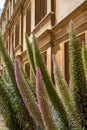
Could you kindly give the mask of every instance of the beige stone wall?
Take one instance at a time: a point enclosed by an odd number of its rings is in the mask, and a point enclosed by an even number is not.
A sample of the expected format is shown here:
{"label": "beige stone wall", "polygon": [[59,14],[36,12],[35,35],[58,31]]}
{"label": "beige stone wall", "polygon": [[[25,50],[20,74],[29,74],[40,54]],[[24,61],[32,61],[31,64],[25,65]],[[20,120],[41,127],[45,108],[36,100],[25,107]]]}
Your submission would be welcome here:
{"label": "beige stone wall", "polygon": [[73,11],[82,4],[85,0],[56,0],[56,22],[60,22],[62,20]]}

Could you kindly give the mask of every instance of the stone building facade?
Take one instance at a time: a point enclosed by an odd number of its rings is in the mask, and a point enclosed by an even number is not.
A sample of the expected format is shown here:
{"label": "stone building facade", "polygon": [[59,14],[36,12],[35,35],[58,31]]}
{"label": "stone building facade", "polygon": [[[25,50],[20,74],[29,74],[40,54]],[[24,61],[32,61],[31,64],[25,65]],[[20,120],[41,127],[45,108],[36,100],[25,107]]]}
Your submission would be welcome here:
{"label": "stone building facade", "polygon": [[[15,54],[18,59],[22,62],[28,75],[30,74],[29,69],[30,67],[29,62],[27,57],[25,41],[25,34],[26,32],[29,37],[30,41],[32,41],[31,34],[33,32],[34,32],[38,40],[39,46],[42,52],[44,58],[47,65],[48,70],[51,76],[52,76],[52,59],[51,57],[53,53],[55,54],[58,62],[67,82],[69,81],[69,21],[72,19],[74,22],[77,33],[77,35],[81,44],[83,40],[86,44],[87,42],[87,0],[66,0],[16,0],[6,0],[0,21],[0,26],[4,39],[6,48],[10,57],[12,54],[12,44],[14,45],[15,49]],[[0,60],[0,70],[3,74],[3,62],[1,57]]]}

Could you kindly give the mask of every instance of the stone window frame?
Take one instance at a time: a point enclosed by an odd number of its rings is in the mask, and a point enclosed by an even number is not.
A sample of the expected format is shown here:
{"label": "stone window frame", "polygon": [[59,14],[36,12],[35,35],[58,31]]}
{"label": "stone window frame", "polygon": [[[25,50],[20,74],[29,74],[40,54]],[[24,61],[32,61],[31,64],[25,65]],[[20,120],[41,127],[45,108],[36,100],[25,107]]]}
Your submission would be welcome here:
{"label": "stone window frame", "polygon": [[44,1],[40,0],[35,0],[35,27],[41,20],[42,19],[47,15],[47,0],[42,0]]}

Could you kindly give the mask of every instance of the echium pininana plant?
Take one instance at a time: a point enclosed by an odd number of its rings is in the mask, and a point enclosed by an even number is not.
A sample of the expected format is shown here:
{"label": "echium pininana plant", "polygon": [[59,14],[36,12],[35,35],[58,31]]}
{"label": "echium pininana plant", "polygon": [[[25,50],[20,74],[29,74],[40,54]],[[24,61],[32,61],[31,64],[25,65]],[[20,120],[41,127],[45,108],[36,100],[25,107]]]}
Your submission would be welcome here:
{"label": "echium pininana plant", "polygon": [[1,110],[5,121],[6,125],[9,129],[10,130],[21,130],[20,126],[19,125],[15,116],[15,114],[10,100],[8,94],[5,89],[6,88],[6,84],[4,80],[3,81],[2,77],[0,77],[0,98]]}
{"label": "echium pininana plant", "polygon": [[37,41],[35,36],[33,34],[33,42],[34,54],[34,58],[36,67],[39,67],[40,68],[42,77],[44,81],[47,92],[49,96],[51,102],[54,107],[54,108],[56,111],[58,115],[59,119],[59,124],[61,125],[61,129],[66,130],[64,129],[68,129],[69,125],[68,124],[67,113],[66,115],[65,109],[57,93],[55,89],[55,87],[49,75],[45,64],[44,63],[41,53],[39,49]]}
{"label": "echium pininana plant", "polygon": [[84,69],[86,76],[86,80],[87,78],[87,49],[86,44],[83,43],[82,46],[82,57],[83,61]]}
{"label": "echium pininana plant", "polygon": [[76,112],[75,104],[71,96],[71,94],[68,88],[68,86],[63,76],[57,63],[56,59],[54,55],[52,55],[53,63],[53,68],[55,81],[56,87],[58,94],[60,97],[64,105],[67,112],[70,116],[73,121],[72,123],[72,127],[74,127],[73,130],[74,128],[77,129],[82,130],[80,123],[80,119],[78,117],[77,110]]}
{"label": "echium pininana plant", "polygon": [[33,51],[32,46],[29,40],[27,35],[25,35],[26,44],[27,52],[28,57],[30,62],[30,82],[33,88],[34,93],[36,93],[35,84],[35,80],[36,70],[34,60]]}
{"label": "echium pininana plant", "polygon": [[76,35],[72,22],[70,26],[71,27],[70,32],[70,69],[71,89],[73,96],[74,100],[76,104],[79,115],[81,119],[82,125],[84,129],[87,129],[87,86],[86,79],[84,71],[83,63],[82,61],[81,50],[80,45],[76,36]]}
{"label": "echium pininana plant", "polygon": [[48,96],[45,86],[45,85],[41,76],[40,70],[38,67],[36,70],[36,92],[38,103],[39,108],[42,116],[43,122],[45,126],[45,129],[48,130],[57,130],[57,127],[54,119],[52,114],[51,107]]}
{"label": "echium pininana plant", "polygon": [[19,124],[21,125],[24,129],[27,123],[30,127],[30,124],[32,124],[32,121],[30,120],[30,116],[27,114],[28,112],[25,106],[18,90],[16,83],[14,72],[14,66],[12,61],[6,50],[5,45],[4,47],[4,42],[0,33],[0,51],[1,55],[3,58],[5,65],[7,69],[8,74],[11,81],[11,84],[7,86],[9,91],[9,97],[11,101],[14,111],[14,112]]}
{"label": "echium pininana plant", "polygon": [[28,85],[26,81],[23,77],[19,64],[19,63],[16,59],[14,62],[15,74],[15,76],[18,88],[22,97],[26,107],[28,111],[34,120],[37,125],[38,128],[39,126],[42,127],[43,125],[43,124],[40,112],[36,101],[33,96],[33,94]]}

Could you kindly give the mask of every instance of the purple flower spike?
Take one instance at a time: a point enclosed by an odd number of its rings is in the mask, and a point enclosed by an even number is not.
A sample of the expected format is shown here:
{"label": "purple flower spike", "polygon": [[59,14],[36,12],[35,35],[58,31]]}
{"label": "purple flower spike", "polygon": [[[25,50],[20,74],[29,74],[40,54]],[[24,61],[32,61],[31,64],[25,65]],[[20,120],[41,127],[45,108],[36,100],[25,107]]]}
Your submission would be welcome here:
{"label": "purple flower spike", "polygon": [[51,108],[48,96],[44,83],[42,79],[40,70],[38,67],[36,70],[36,93],[38,101],[38,105],[40,110],[43,122],[46,129],[47,130],[57,130],[57,128],[52,114],[51,109]]}
{"label": "purple flower spike", "polygon": [[41,126],[43,125],[41,115],[37,104],[35,99],[34,99],[32,91],[31,92],[30,88],[27,83],[22,74],[18,60],[14,60],[14,66],[15,72],[15,76],[17,84],[17,86],[22,97],[26,107],[28,111],[36,123],[37,125],[38,127],[38,125]]}

